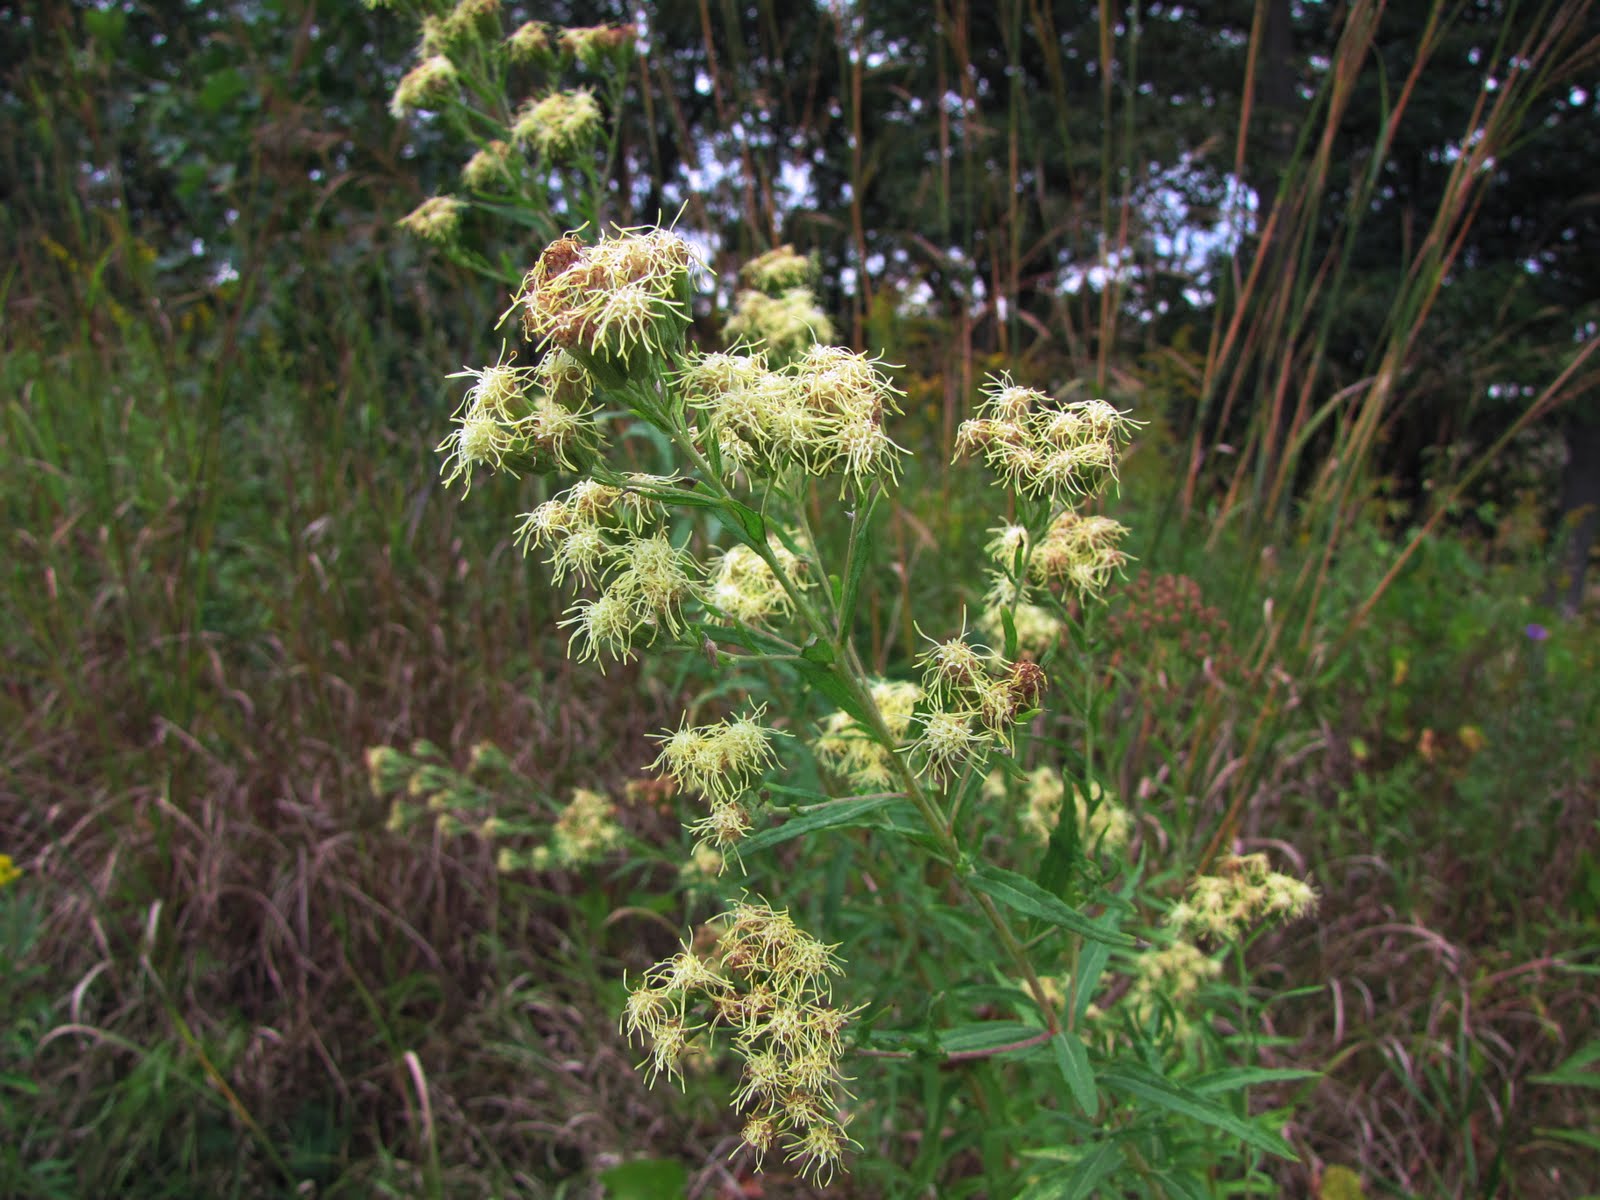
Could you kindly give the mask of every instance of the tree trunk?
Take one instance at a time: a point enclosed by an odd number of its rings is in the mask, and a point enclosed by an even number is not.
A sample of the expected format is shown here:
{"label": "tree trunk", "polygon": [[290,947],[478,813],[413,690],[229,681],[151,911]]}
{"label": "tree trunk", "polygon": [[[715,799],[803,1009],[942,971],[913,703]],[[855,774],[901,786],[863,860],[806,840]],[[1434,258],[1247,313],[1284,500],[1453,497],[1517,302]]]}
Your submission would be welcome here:
{"label": "tree trunk", "polygon": [[1564,431],[1569,457],[1564,471],[1561,502],[1562,543],[1557,558],[1558,568],[1543,599],[1548,606],[1559,605],[1564,616],[1571,618],[1579,614],[1584,598],[1585,576],[1590,553],[1600,529],[1600,420],[1577,418],[1567,420]]}
{"label": "tree trunk", "polygon": [[1257,197],[1256,229],[1263,232],[1275,201],[1282,174],[1295,145],[1299,106],[1296,91],[1297,65],[1295,61],[1291,0],[1256,0],[1263,8],[1261,43],[1258,50],[1254,103],[1256,107],[1254,147],[1247,164],[1248,183]]}

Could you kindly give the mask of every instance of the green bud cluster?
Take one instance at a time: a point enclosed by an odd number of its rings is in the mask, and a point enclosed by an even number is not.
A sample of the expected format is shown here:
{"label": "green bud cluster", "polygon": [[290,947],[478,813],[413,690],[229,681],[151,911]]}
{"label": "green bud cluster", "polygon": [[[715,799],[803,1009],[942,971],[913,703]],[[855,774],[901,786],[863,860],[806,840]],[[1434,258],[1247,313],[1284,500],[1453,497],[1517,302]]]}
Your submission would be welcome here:
{"label": "green bud cluster", "polygon": [[553,162],[566,162],[593,147],[599,135],[602,117],[600,107],[592,92],[586,89],[556,91],[528,102],[519,110],[511,129],[511,140],[516,146],[531,148],[544,159]]}
{"label": "green bud cluster", "polygon": [[419,109],[440,105],[455,96],[458,87],[459,74],[452,60],[443,53],[433,53],[424,58],[403,77],[391,100],[391,114],[398,118]]}
{"label": "green bud cluster", "polygon": [[[1179,938],[1158,949],[1149,950],[1138,957],[1125,1002],[1127,1011],[1134,1022],[1144,1026],[1164,1015],[1172,1021],[1178,1037],[1187,1037],[1193,1029],[1184,1011],[1203,985],[1221,975],[1221,963],[1190,942]],[[1115,1038],[1116,1034],[1108,1030],[1108,1036]]]}
{"label": "green bud cluster", "polygon": [[435,196],[426,200],[406,216],[400,219],[398,225],[423,241],[442,244],[452,241],[460,226],[460,215],[464,205],[453,197]]}
{"label": "green bud cluster", "polygon": [[579,787],[549,826],[526,818],[523,803],[506,806],[500,796],[507,789],[526,794],[533,785],[515,772],[507,755],[489,742],[473,745],[465,772],[451,768],[438,746],[419,738],[406,752],[390,746],[369,747],[366,757],[370,786],[375,797],[392,797],[386,827],[390,833],[408,833],[426,821],[441,838],[471,837],[499,844],[495,861],[500,872],[575,868],[599,860],[619,845],[623,835],[615,804],[603,794]]}
{"label": "green bud cluster", "polygon": [[529,858],[529,865],[536,870],[579,867],[602,858],[620,843],[623,831],[617,820],[617,806],[607,797],[590,789],[577,788],[553,826],[547,843],[534,849]]}

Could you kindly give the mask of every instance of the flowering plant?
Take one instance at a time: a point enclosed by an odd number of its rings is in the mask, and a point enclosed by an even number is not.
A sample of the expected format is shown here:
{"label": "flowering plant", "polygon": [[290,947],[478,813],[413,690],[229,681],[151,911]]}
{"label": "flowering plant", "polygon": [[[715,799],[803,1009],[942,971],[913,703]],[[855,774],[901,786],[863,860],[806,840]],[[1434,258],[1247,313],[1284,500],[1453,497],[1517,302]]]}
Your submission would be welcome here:
{"label": "flowering plant", "polygon": [[[1129,858],[1136,819],[1099,780],[1092,740],[1071,767],[1044,759],[1052,674],[1075,676],[1091,694],[1096,673],[1061,652],[1074,642],[1090,649],[1093,606],[1126,561],[1124,526],[1096,511],[1137,424],[1102,399],[1065,400],[996,376],[957,436],[957,458],[986,466],[996,486],[986,589],[972,634],[962,614],[918,612],[925,644],[913,662],[886,676],[869,670],[858,645],[880,517],[894,505],[906,451],[890,434],[902,394],[883,360],[827,341],[833,327],[814,305],[811,262],[785,246],[749,264],[723,349],[700,349],[690,331],[704,266],[685,237],[656,226],[555,236],[519,278],[509,309],[536,358],[477,368],[441,449],[446,483],[519,468],[562,477],[562,487],[522,516],[516,538],[573,597],[560,622],[572,656],[597,668],[678,649],[707,662],[716,694],[740,697],[716,714],[660,733],[652,769],[692,803],[693,863],[722,882],[724,912],[632,983],[622,1029],[643,1045],[648,1078],[680,1078],[691,1055],[725,1046],[739,1062],[731,1098],[753,1163],[777,1149],[805,1175],[828,1180],[872,1128],[869,1164],[907,1187],[939,1153],[944,1126],[976,1130],[1003,1093],[1031,1095],[1033,1107],[1010,1134],[1030,1156],[995,1155],[993,1194],[1087,1194],[1109,1179],[1148,1194],[1193,1193],[1225,1161],[1237,1178],[1263,1153],[1291,1153],[1270,1119],[1249,1115],[1244,1087],[1298,1074],[1227,1071],[1250,1044],[1250,1000],[1220,983],[1224,952],[1241,948],[1265,920],[1307,912],[1314,894],[1252,855],[1151,882]],[[833,929],[805,928],[789,913],[819,908],[797,881],[826,876],[826,861],[845,864],[828,884]],[[852,979],[829,935],[891,965],[869,987]],[[920,1076],[928,1137],[908,1141],[897,1096]],[[549,114],[520,141],[553,158],[577,151]],[[452,73],[426,57],[400,90],[433,97]],[[1239,1050],[1202,1018],[1207,1004],[1225,1008],[1246,1042]],[[850,1061],[875,1060],[872,1087],[850,1095]],[[1092,693],[1079,716],[1093,735]]]}

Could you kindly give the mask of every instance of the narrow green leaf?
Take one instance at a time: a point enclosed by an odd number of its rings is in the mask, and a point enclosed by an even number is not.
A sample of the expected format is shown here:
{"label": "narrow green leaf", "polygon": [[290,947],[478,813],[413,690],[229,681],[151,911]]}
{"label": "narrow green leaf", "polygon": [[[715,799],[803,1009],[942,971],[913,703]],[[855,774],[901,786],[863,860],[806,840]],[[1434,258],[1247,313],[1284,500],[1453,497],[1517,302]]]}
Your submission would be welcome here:
{"label": "narrow green leaf", "polygon": [[554,238],[556,226],[542,213],[531,210],[519,205],[504,205],[481,201],[474,201],[472,206],[492,215],[497,219],[543,231],[547,238]]}
{"label": "narrow green leaf", "polygon": [[767,782],[762,785],[764,789],[775,796],[792,797],[809,805],[830,804],[842,799],[850,799],[830,796],[817,790]]}
{"label": "narrow green leaf", "polygon": [[725,642],[740,646],[753,653],[772,654],[792,654],[792,648],[749,627],[724,625],[716,622],[697,622],[693,627],[704,638],[708,638],[714,642]]}
{"label": "narrow green leaf", "polygon": [[1077,982],[1077,1000],[1074,1021],[1081,1022],[1096,993],[1099,979],[1109,961],[1111,951],[1110,946],[1103,942],[1094,942],[1083,947],[1078,959]]}
{"label": "narrow green leaf", "polygon": [[836,657],[831,646],[821,641],[813,635],[802,647],[801,655],[806,661],[820,665],[830,665],[836,661]]}
{"label": "narrow green leaf", "polygon": [[614,1166],[600,1176],[607,1200],[677,1200],[684,1195],[688,1184],[687,1170],[680,1161],[669,1159],[644,1159]]}
{"label": "narrow green leaf", "polygon": [[1078,1161],[1070,1170],[1060,1172],[1030,1185],[1018,1200],[1084,1200],[1097,1194],[1097,1189],[1101,1182],[1114,1172],[1122,1160],[1122,1154],[1115,1140],[1101,1143],[1087,1156]]}
{"label": "narrow green leaf", "polygon": [[871,539],[866,535],[882,495],[881,489],[873,487],[864,509],[856,516],[860,523],[852,544],[853,556],[847,564],[843,592],[838,603],[839,629],[841,636],[847,636],[852,628],[862,580],[867,563],[871,555]]}
{"label": "narrow green leaf", "polygon": [[1267,1083],[1294,1082],[1319,1078],[1321,1073],[1313,1070],[1247,1067],[1218,1070],[1190,1081],[1187,1086],[1198,1095],[1215,1095]]}
{"label": "narrow green leaf", "polygon": [[1079,1108],[1092,1119],[1098,1111],[1099,1102],[1095,1079],[1086,1048],[1074,1032],[1062,1029],[1052,1040],[1051,1045],[1058,1066]]}
{"label": "narrow green leaf", "polygon": [[742,531],[751,545],[765,548],[767,536],[767,523],[760,514],[735,500],[729,500],[725,502],[737,518],[742,526]]}
{"label": "narrow green leaf", "polygon": [[1207,1188],[1194,1179],[1175,1174],[1171,1171],[1162,1171],[1155,1174],[1154,1178],[1164,1185],[1167,1191],[1179,1200],[1213,1200],[1213,1195]]}
{"label": "narrow green leaf", "polygon": [[1551,1085],[1590,1088],[1600,1088],[1600,1070],[1589,1069],[1590,1065],[1600,1060],[1600,1039],[1587,1044],[1550,1072],[1530,1077],[1531,1082]]}
{"label": "narrow green leaf", "polygon": [[[669,488],[654,486],[629,485],[630,491],[645,499],[654,501],[668,507],[683,507],[709,509],[722,509],[725,503],[717,496],[692,486]],[[692,479],[684,483],[692,484]]]}
{"label": "narrow green leaf", "polygon": [[1600,1153],[1600,1136],[1577,1130],[1543,1127],[1535,1129],[1537,1134],[1555,1140],[1568,1142],[1595,1152]]}
{"label": "narrow green leaf", "polygon": [[1102,1071],[1098,1079],[1107,1087],[1229,1134],[1258,1150],[1294,1161],[1298,1159],[1290,1146],[1278,1135],[1258,1126],[1180,1085],[1130,1064],[1125,1064],[1116,1069]]}
{"label": "narrow green leaf", "polygon": [[1097,1194],[1098,1185],[1113,1173],[1122,1161],[1122,1151],[1115,1140],[1102,1143],[1096,1150],[1077,1167],[1068,1181],[1070,1185],[1064,1194],[1064,1200],[1084,1200]]}
{"label": "narrow green leaf", "polygon": [[947,1053],[987,1050],[1032,1038],[1042,1032],[1035,1026],[1015,1021],[983,1021],[956,1026],[938,1033],[938,1047]]}
{"label": "narrow green leaf", "polygon": [[866,819],[895,800],[897,796],[878,796],[865,798],[840,800],[820,810],[792,818],[780,826],[764,830],[741,841],[738,848],[741,854],[751,853],[822,829],[861,826],[876,823]]}
{"label": "narrow green leaf", "polygon": [[[819,692],[840,709],[847,713],[865,728],[870,728],[869,717],[854,695],[830,665],[817,660],[813,646],[808,646],[800,658],[794,660],[794,666],[807,684]],[[827,653],[831,662],[831,652],[822,646],[821,651]]]}
{"label": "narrow green leaf", "polygon": [[1001,903],[1025,915],[1063,927],[1088,940],[1114,945],[1130,947],[1138,943],[1130,936],[1105,928],[1020,874],[990,865],[978,866],[969,879],[972,885]]}

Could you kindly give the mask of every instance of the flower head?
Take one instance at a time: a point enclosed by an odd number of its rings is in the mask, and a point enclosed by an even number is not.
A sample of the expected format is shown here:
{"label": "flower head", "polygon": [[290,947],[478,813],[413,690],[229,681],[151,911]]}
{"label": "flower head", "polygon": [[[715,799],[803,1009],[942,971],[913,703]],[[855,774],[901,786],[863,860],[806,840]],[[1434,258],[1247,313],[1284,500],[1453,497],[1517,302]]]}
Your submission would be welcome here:
{"label": "flower head", "polygon": [[746,792],[763,773],[776,764],[770,741],[777,731],[760,724],[765,708],[764,704],[739,717],[700,726],[681,725],[677,731],[655,737],[662,743],[662,752],[650,766],[669,775],[682,787],[703,793],[715,800],[731,801]]}
{"label": "flower head", "polygon": [[599,662],[602,649],[620,661],[632,657],[632,640],[644,621],[629,601],[608,589],[593,599],[578,601],[558,625],[574,628],[569,643],[569,654],[576,646],[578,661],[594,660]]}
{"label": "flower head", "polygon": [[786,361],[815,343],[831,341],[834,336],[833,324],[819,307],[810,288],[796,286],[775,297],[756,290],[741,291],[736,298],[735,310],[724,323],[724,335],[730,339],[762,344],[778,361]]}
{"label": "flower head", "polygon": [[458,231],[463,203],[455,198],[446,196],[435,196],[425,201],[410,213],[398,221],[397,225],[422,240],[441,244],[450,242]]}
{"label": "flower head", "polygon": [[981,454],[1006,484],[1027,496],[1042,497],[1059,504],[1065,498],[1096,494],[1115,478],[1118,457],[1135,424],[1107,402],[1098,399],[1057,404],[1041,392],[1013,384],[1007,375],[992,377],[984,390],[978,417],[963,424],[958,432],[957,453]]}
{"label": "flower head", "polygon": [[412,111],[434,105],[454,95],[458,78],[458,72],[453,62],[442,53],[434,53],[420,61],[402,80],[391,99],[391,112],[397,119]]}
{"label": "flower head", "polygon": [[607,797],[591,790],[579,788],[574,790],[571,800],[558,817],[552,829],[549,844],[535,849],[533,865],[540,870],[549,867],[573,868],[584,865],[602,857],[621,841],[622,830],[616,819],[617,806]]}
{"label": "flower head", "polygon": [[585,67],[592,70],[599,70],[613,64],[625,62],[632,49],[636,36],[636,28],[631,25],[602,25],[586,27],[572,27],[561,30],[559,37],[561,48],[571,54]]}
{"label": "flower head", "polygon": [[564,162],[592,146],[600,129],[601,111],[591,91],[580,89],[552,93],[523,105],[512,126],[512,139],[517,144],[531,147],[547,160]]}
{"label": "flower head", "polygon": [[744,1112],[743,1141],[760,1158],[781,1140],[788,1158],[806,1174],[826,1178],[840,1166],[847,1139],[836,1097],[847,1082],[840,1068],[845,1028],[858,1010],[835,1007],[827,998],[832,978],[843,970],[833,949],[800,928],[788,913],[748,899],[737,904],[716,923],[723,929],[711,954],[704,959],[688,948],[654,967],[631,992],[623,1014],[624,1029],[644,1039],[651,1053],[645,1065],[648,1076],[672,1075],[682,1056],[682,1033],[691,1014],[704,1010],[710,1025],[732,1031],[732,1049],[743,1061],[741,1081],[734,1095],[734,1106]]}
{"label": "flower head", "polygon": [[511,182],[513,148],[504,141],[494,140],[478,150],[462,169],[462,180],[465,186],[475,191],[484,192]]}
{"label": "flower head", "polygon": [[792,245],[783,244],[745,263],[740,275],[755,288],[767,292],[779,292],[809,284],[817,275],[817,265],[811,258],[797,253]]}
{"label": "flower head", "polygon": [[1177,932],[1188,931],[1220,941],[1236,942],[1264,919],[1297,919],[1312,910],[1317,902],[1317,892],[1302,880],[1272,871],[1265,854],[1223,857],[1214,874],[1194,878],[1183,900],[1173,906],[1167,914],[1167,924]]}
{"label": "flower head", "polygon": [[591,246],[574,234],[550,244],[525,278],[518,300],[528,337],[564,351],[591,373],[616,369],[612,364],[627,364],[636,350],[654,351],[680,343],[689,318],[685,306],[694,256],[687,243],[666,230],[622,231]]}
{"label": "flower head", "polygon": [[1063,584],[1085,596],[1099,597],[1115,573],[1127,563],[1127,556],[1118,545],[1129,531],[1119,523],[1103,516],[1083,516],[1068,509],[1056,517],[1034,550],[1030,562],[1030,573],[1037,582]]}
{"label": "flower head", "polygon": [[530,21],[518,27],[506,41],[507,53],[513,62],[520,64],[540,61],[548,57],[551,47],[548,27],[540,21]]}

